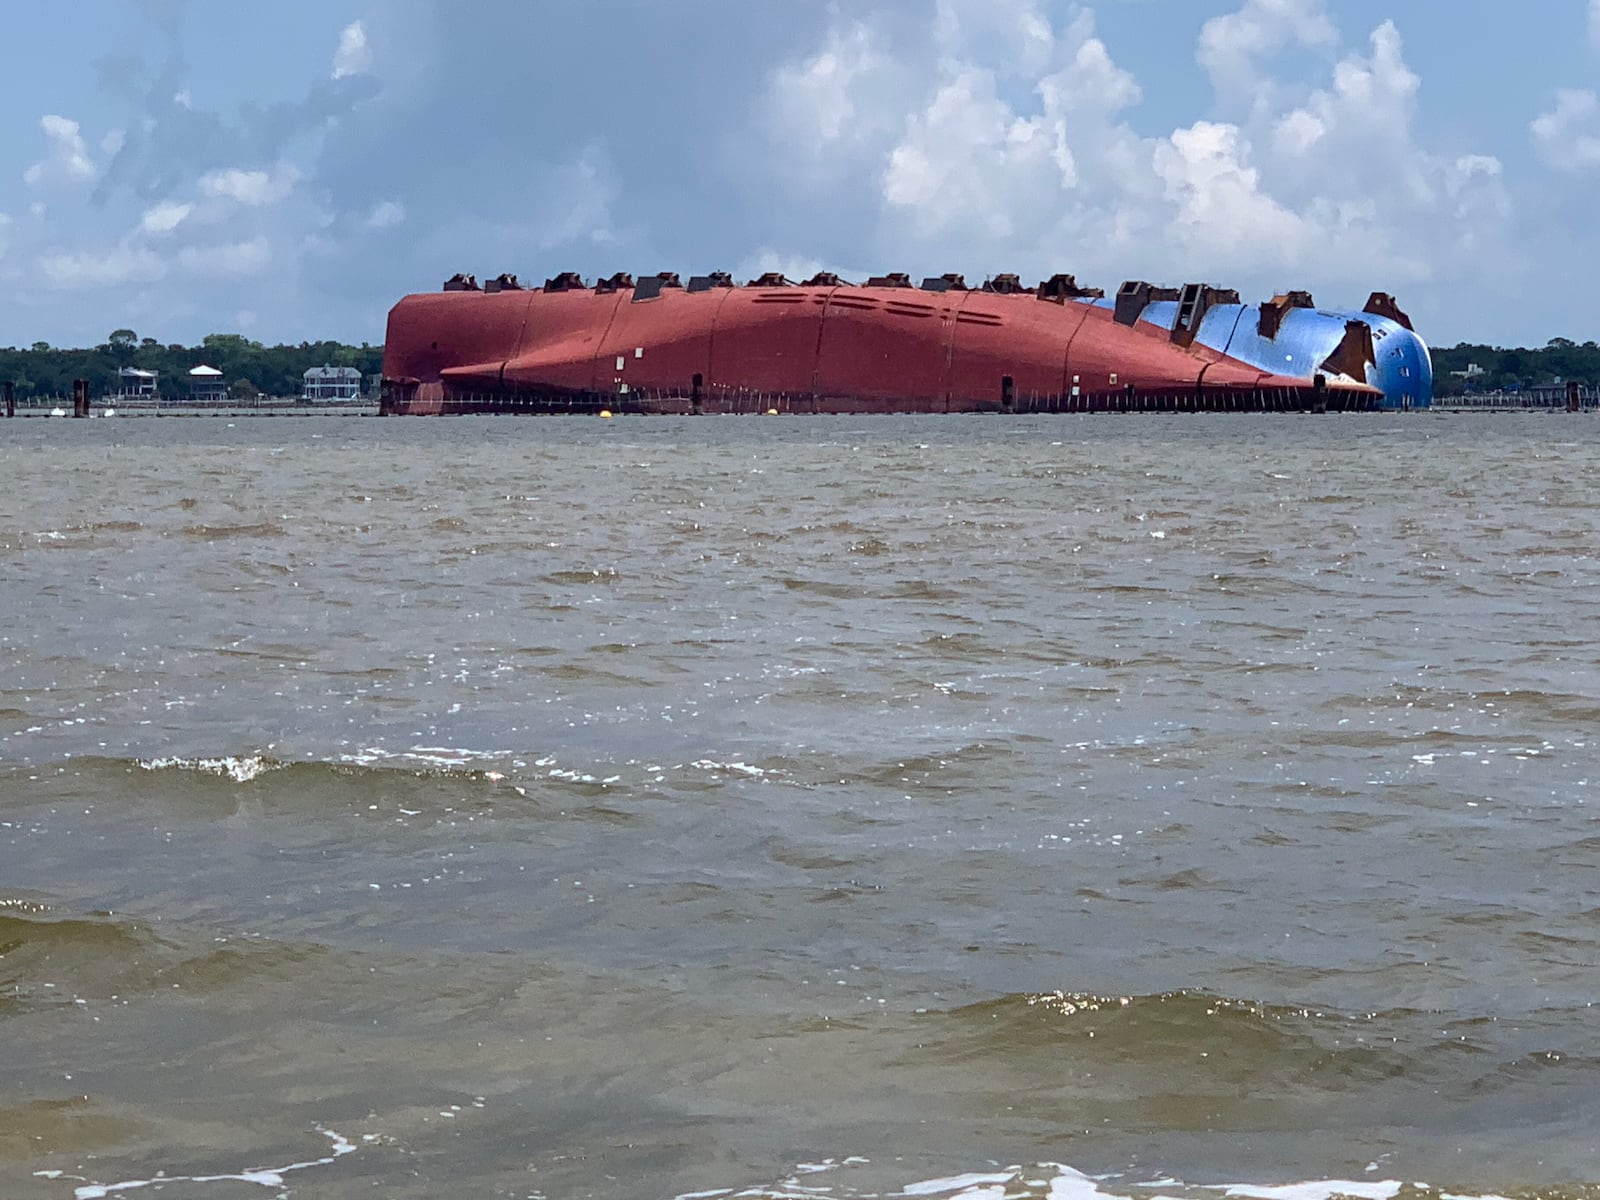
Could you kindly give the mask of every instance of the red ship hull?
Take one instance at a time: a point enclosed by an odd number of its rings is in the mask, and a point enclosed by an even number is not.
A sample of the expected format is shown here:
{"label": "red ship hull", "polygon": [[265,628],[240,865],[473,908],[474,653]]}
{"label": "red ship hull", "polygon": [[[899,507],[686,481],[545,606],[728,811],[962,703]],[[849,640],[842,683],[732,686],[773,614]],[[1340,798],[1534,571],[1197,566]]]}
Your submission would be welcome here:
{"label": "red ship hull", "polygon": [[543,289],[461,287],[403,298],[388,314],[382,411],[389,414],[638,412],[645,413],[955,413],[966,412],[1345,409],[1374,408],[1381,394],[1362,384],[1275,375],[1145,323],[1120,323],[1113,309],[1038,290],[927,290],[903,286],[708,285],[698,279],[687,289],[655,279],[595,288],[554,280]]}

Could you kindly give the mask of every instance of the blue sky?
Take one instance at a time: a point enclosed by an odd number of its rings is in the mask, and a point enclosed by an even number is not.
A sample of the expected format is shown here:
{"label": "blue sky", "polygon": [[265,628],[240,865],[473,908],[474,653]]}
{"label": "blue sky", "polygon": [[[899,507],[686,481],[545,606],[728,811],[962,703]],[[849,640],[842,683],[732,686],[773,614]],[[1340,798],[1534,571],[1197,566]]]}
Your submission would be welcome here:
{"label": "blue sky", "polygon": [[276,0],[268,6],[194,0],[15,0],[6,6],[8,103],[0,114],[0,344],[92,345],[120,326],[171,343],[232,331],[265,341],[382,341],[386,309],[404,292],[433,289],[456,270],[540,280],[559,271],[816,271],[1049,275],[1062,270],[1111,291],[1125,278],[1237,286],[1248,300],[1306,287],[1326,306],[1360,306],[1373,289],[1394,292],[1428,341],[1540,345],[1551,337],[1600,338],[1587,304],[1600,256],[1600,0],[1534,0],[1515,9],[1487,0],[373,0]]}

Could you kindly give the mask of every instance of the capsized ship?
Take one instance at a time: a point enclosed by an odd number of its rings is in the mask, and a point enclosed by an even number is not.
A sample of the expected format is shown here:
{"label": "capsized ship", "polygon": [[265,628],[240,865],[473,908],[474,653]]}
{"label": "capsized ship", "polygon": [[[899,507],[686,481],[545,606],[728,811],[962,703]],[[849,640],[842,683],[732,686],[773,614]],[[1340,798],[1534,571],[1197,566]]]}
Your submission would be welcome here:
{"label": "capsized ship", "polygon": [[456,275],[438,292],[405,296],[389,313],[380,406],[383,414],[500,413],[846,413],[1168,411],[1330,411],[1423,408],[1431,404],[1432,372],[1428,349],[1390,295],[1374,292],[1361,311],[1318,309],[1308,292],[1286,292],[1260,304],[1244,304],[1236,291],[1198,284],[1167,288],[1127,281],[1112,298],[1060,274],[1028,287],[1016,275],[998,274],[974,288],[954,273],[913,282],[903,273],[874,277],[857,286],[826,272],[799,283],[771,273],[739,286],[725,271],[682,280],[671,272],[639,277],[620,273],[592,284],[569,272],[528,288],[507,274],[481,285],[471,275]]}

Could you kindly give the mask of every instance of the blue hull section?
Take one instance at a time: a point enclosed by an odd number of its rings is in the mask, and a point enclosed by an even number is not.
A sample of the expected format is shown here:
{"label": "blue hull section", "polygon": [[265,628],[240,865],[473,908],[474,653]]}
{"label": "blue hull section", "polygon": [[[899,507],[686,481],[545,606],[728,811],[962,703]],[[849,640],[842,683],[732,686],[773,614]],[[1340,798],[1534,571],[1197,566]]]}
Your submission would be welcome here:
{"label": "blue hull section", "polygon": [[[1303,307],[1284,310],[1274,337],[1263,337],[1261,304],[1217,304],[1204,311],[1194,341],[1269,372],[1309,379],[1331,373],[1326,365],[1348,336],[1350,322],[1360,322],[1371,330],[1372,358],[1363,365],[1364,377],[1358,379],[1383,391],[1382,408],[1390,410],[1425,409],[1431,406],[1433,383],[1431,359],[1426,343],[1411,330],[1389,317],[1362,311],[1342,311]],[[1146,305],[1138,320],[1169,332],[1177,324],[1180,302],[1155,299]],[[1102,308],[1115,308],[1112,299],[1099,299],[1091,302]]]}

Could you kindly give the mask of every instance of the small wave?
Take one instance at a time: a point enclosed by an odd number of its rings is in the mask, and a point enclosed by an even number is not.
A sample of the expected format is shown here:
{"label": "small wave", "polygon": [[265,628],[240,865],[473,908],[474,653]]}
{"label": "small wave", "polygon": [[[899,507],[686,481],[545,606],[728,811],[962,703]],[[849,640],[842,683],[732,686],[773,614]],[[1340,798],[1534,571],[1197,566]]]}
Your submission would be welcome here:
{"label": "small wave", "polygon": [[757,778],[763,778],[776,773],[741,761],[735,761],[724,763],[708,759],[700,759],[689,764],[696,769],[716,773],[731,773]]}
{"label": "small wave", "polygon": [[325,958],[325,948],[313,943],[282,941],[249,934],[233,936],[103,912],[74,911],[66,902],[36,900],[13,893],[0,902],[0,1011],[38,1011],[68,1006],[88,1008],[179,987],[188,995],[258,994],[268,987],[296,988]]}
{"label": "small wave", "polygon": [[172,756],[136,761],[139,767],[147,771],[176,770],[194,771],[229,778],[238,783],[250,782],[269,772],[283,767],[283,763],[261,756],[206,758],[188,758]]}
{"label": "small wave", "polygon": [[117,533],[127,533],[138,532],[144,528],[141,522],[130,520],[108,520],[106,521],[95,521],[69,526],[69,532],[76,533],[94,533],[98,532]]}
{"label": "small wave", "polygon": [[105,1184],[94,1182],[56,1170],[35,1171],[34,1178],[69,1181],[81,1184],[74,1189],[75,1200],[103,1200],[118,1194],[153,1187],[159,1190],[175,1184],[196,1183],[242,1182],[280,1190],[286,1187],[285,1175],[331,1164],[357,1149],[356,1144],[333,1130],[321,1129],[320,1133],[332,1142],[328,1154],[312,1159],[293,1162],[279,1167],[247,1168],[235,1173],[199,1175],[179,1175],[163,1171],[149,1179],[134,1179]]}
{"label": "small wave", "polygon": [[418,745],[406,750],[392,750],[370,747],[339,755],[337,761],[342,764],[363,767],[384,764],[395,766],[450,770],[455,769],[477,770],[485,764],[503,762],[511,756],[509,751],[482,751],[468,748]]}
{"label": "small wave", "polygon": [[240,537],[285,537],[285,531],[276,524],[268,522],[257,522],[248,524],[234,525],[213,525],[199,524],[184,527],[181,532],[186,535],[201,540],[219,540]]}
{"label": "small wave", "polygon": [[[1501,1195],[1438,1189],[1428,1183],[1381,1179],[1312,1179],[1282,1183],[1252,1183],[1188,1184],[1176,1179],[1155,1177],[1142,1181],[1118,1175],[1093,1176],[1063,1164],[1016,1165],[885,1185],[885,1172],[861,1156],[798,1164],[782,1182],[680,1194],[674,1200],[699,1200],[734,1195],[752,1200],[796,1200],[801,1197],[832,1197],[836,1200],[899,1200],[906,1197],[925,1197],[937,1200],[1203,1200],[1398,1200],[1505,1200]],[[1578,1187],[1572,1195],[1588,1194],[1588,1188]]]}

